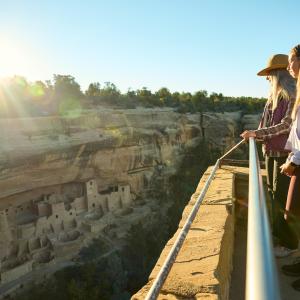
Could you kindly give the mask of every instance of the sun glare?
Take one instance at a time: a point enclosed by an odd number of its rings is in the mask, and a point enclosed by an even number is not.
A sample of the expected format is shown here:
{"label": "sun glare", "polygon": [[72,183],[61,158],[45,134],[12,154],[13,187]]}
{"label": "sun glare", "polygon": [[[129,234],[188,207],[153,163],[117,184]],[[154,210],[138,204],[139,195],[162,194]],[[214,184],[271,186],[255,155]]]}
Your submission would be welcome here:
{"label": "sun glare", "polygon": [[16,74],[30,77],[32,73],[34,62],[32,59],[32,55],[25,46],[17,42],[6,40],[0,37],[0,77],[10,77],[16,75]]}

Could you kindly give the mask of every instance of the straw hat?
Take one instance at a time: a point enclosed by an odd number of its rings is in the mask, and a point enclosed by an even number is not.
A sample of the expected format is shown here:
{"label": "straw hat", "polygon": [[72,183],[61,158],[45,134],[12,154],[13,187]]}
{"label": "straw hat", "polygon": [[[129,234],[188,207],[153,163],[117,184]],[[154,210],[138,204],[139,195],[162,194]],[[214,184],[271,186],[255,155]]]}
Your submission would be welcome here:
{"label": "straw hat", "polygon": [[288,55],[282,54],[278,54],[274,55],[268,60],[267,67],[256,74],[259,76],[267,76],[269,75],[271,70],[280,69],[286,69],[288,65]]}

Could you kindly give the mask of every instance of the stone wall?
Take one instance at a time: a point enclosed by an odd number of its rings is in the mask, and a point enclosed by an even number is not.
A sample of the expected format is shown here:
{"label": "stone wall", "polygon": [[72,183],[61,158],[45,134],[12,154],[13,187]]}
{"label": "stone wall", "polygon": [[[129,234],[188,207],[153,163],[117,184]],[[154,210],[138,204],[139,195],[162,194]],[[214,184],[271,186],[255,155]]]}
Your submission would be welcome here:
{"label": "stone wall", "polygon": [[[228,170],[225,165],[223,169],[219,169],[206,195],[180,251],[168,276],[166,281],[163,286],[158,299],[162,300],[187,299],[228,299],[229,293],[232,265],[234,241],[234,209],[231,207],[234,202],[234,174],[241,171],[245,172],[245,168],[241,168],[235,167]],[[209,175],[212,168],[210,167],[202,177],[195,193],[183,212],[181,221],[177,231],[173,237],[167,243],[149,277],[149,281],[139,292],[132,296],[131,300],[140,300],[144,299],[166,258],[187,218]]]}
{"label": "stone wall", "polygon": [[26,274],[32,271],[32,260],[21,265],[11,269],[7,271],[2,272],[1,275],[1,282],[4,283],[12,281],[20,277],[21,276]]}

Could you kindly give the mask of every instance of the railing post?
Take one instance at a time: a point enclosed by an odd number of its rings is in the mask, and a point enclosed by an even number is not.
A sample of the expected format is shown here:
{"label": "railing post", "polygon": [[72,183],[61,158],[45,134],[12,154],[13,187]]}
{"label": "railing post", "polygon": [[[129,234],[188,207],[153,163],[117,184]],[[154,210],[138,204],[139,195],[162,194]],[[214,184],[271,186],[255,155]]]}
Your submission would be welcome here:
{"label": "railing post", "polygon": [[246,283],[246,300],[281,300],[278,282],[277,273],[273,251],[273,246],[268,218],[268,215],[265,196],[257,151],[254,138],[249,138],[249,187],[248,210],[248,226],[247,249],[247,260]]}

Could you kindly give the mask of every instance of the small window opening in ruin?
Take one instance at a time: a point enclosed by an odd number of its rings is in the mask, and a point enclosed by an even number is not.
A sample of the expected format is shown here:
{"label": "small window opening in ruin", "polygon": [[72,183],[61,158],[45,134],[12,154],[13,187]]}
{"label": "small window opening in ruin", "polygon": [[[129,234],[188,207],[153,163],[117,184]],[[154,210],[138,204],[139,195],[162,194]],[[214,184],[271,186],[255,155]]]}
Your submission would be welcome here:
{"label": "small window opening in ruin", "polygon": [[90,184],[91,185],[94,183],[91,181]]}
{"label": "small window opening in ruin", "polygon": [[72,212],[70,212],[70,215],[72,215]]}
{"label": "small window opening in ruin", "polygon": [[95,207],[95,203],[94,204],[93,202],[92,207]]}
{"label": "small window opening in ruin", "polygon": [[58,215],[56,215],[56,218],[58,218]]}
{"label": "small window opening in ruin", "polygon": [[124,192],[124,187],[122,187],[122,192]]}
{"label": "small window opening in ruin", "polygon": [[108,199],[106,196],[104,204],[104,209],[107,211],[109,211],[108,203]]}

